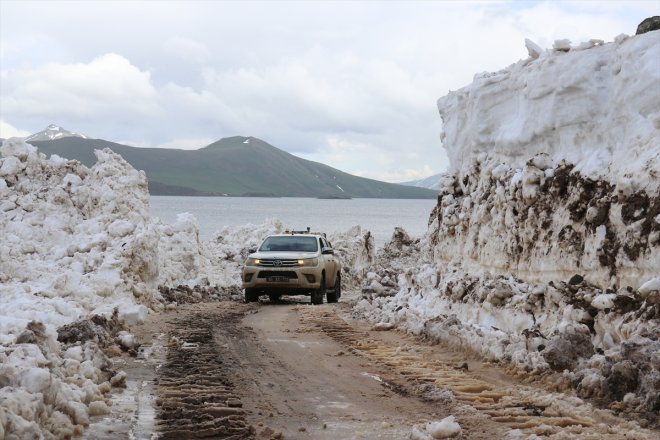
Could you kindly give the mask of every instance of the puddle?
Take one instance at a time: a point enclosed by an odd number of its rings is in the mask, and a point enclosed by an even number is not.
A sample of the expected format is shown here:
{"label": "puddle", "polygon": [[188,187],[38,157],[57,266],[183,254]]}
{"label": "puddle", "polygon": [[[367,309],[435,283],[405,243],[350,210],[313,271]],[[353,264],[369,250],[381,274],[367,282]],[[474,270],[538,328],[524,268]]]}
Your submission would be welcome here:
{"label": "puddle", "polygon": [[90,425],[84,432],[81,438],[85,440],[114,440],[120,438],[126,438],[134,440],[156,440],[159,436],[155,431],[156,411],[155,404],[156,392],[154,383],[157,368],[163,360],[165,351],[163,346],[158,337],[152,345],[142,344],[136,359],[115,359],[115,368],[123,370],[128,373],[125,389],[114,389],[110,394],[111,411],[109,415],[93,417],[90,420]]}
{"label": "puddle", "polygon": [[301,348],[308,348],[308,344],[315,344],[317,345],[321,343],[317,341],[311,341],[305,342],[289,339],[278,339],[268,338],[267,340],[268,342],[281,343],[292,343],[297,345]]}
{"label": "puddle", "polygon": [[154,431],[156,413],[154,403],[155,398],[153,380],[126,380],[127,388],[123,391],[111,393],[111,414],[106,416],[92,417],[90,425],[83,434],[82,439],[95,440],[113,440],[119,438],[128,438],[137,440],[150,439],[156,439],[157,435]]}

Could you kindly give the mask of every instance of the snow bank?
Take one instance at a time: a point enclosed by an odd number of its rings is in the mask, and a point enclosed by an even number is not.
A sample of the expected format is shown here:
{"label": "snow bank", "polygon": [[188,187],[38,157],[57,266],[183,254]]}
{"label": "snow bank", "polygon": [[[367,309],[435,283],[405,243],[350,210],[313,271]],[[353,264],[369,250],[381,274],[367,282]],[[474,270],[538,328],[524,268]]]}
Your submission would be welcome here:
{"label": "snow bank", "polygon": [[363,231],[359,224],[344,232],[336,232],[329,235],[328,239],[332,245],[336,256],[338,256],[342,264],[342,289],[347,290],[355,290],[361,286],[362,280],[375,258],[375,245],[373,237],[369,231]]}
{"label": "snow bank", "polygon": [[201,244],[195,219],[184,213],[174,225],[163,225],[149,218],[149,198],[145,173],[134,169],[118,155],[107,149],[95,152],[99,161],[90,168],[54,155],[49,159],[21,139],[8,139],[0,147],[0,296],[0,385],[0,433],[9,438],[64,438],[80,432],[89,421],[90,412],[96,414],[105,408],[109,386],[105,382],[121,385],[121,380],[113,378],[111,363],[101,350],[107,344],[117,343],[126,349],[134,348],[137,343],[129,332],[100,337],[104,330],[91,321],[108,318],[128,326],[143,322],[149,311],[162,308],[158,285],[196,283],[212,269]]}
{"label": "snow bank", "polygon": [[527,43],[531,57],[496,73],[477,75],[472,84],[437,101],[444,125],[444,143],[451,161],[451,172],[443,177],[437,205],[431,213],[429,231],[420,241],[412,241],[404,231],[396,231],[391,242],[379,252],[363,283],[363,297],[354,311],[375,323],[390,323],[441,340],[458,348],[535,373],[557,371],[579,395],[616,410],[646,415],[653,420],[658,408],[660,301],[660,114],[656,105],[660,100],[660,31],[633,37],[618,37],[614,43],[593,42],[577,47],[559,41],[551,52]]}
{"label": "snow bank", "polygon": [[3,179],[7,186],[1,190],[0,215],[0,234],[3,238],[0,248],[0,294],[3,298],[1,344],[12,343],[30,320],[38,320],[50,328],[55,328],[89,313],[99,313],[133,306],[137,297],[142,304],[151,305],[156,301],[153,288],[157,286],[158,266],[157,250],[158,232],[148,220],[148,197],[146,177],[109,150],[96,151],[98,162],[90,169],[75,161],[51,161],[21,140],[9,139],[1,147]]}
{"label": "snow bank", "polygon": [[11,438],[67,437],[80,432],[81,427],[89,423],[89,407],[102,408],[108,388],[98,386],[112,377],[110,363],[95,341],[77,341],[75,350],[66,350],[58,341],[57,329],[82,317],[106,313],[109,317],[116,308],[119,316],[129,324],[144,319],[147,308],[136,303],[155,305],[158,262],[155,253],[157,233],[148,220],[148,198],[146,177],[109,150],[96,151],[98,162],[92,168],[56,157],[48,160],[32,146],[19,139],[9,139],[1,146],[0,173],[0,297],[2,301],[0,312],[0,375],[3,387],[0,393],[0,419],[4,436]]}

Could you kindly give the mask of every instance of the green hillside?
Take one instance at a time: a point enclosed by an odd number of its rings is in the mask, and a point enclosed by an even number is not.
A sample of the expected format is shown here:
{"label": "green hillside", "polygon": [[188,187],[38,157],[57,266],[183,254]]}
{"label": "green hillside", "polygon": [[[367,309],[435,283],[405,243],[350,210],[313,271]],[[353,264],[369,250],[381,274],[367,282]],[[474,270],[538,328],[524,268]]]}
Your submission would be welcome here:
{"label": "green hillside", "polygon": [[354,176],[323,164],[299,158],[256,138],[239,136],[222,139],[199,150],[183,150],[155,148],[137,148],[101,140],[70,137],[47,141],[31,142],[47,155],[54,154],[71,159],[76,159],[89,166],[96,162],[95,149],[109,148],[119,154],[137,169],[144,170],[148,176],[151,195],[218,195],[241,196],[373,198],[435,198],[438,192],[426,189],[394,184]]}

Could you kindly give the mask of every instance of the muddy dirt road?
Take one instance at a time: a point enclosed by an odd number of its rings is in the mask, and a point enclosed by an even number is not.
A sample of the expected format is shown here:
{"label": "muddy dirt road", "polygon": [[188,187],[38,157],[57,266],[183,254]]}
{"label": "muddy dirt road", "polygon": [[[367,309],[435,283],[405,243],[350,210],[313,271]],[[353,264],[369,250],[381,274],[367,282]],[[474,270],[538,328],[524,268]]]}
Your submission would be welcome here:
{"label": "muddy dirt road", "polygon": [[526,439],[532,434],[543,438],[576,439],[655,439],[658,433],[646,430],[607,411],[596,410],[573,396],[551,392],[541,383],[530,385],[524,377],[515,377],[496,365],[484,363],[441,345],[433,345],[395,330],[375,331],[368,323],[350,318],[350,306],[346,303],[312,306],[302,299],[276,303],[245,304],[234,302],[219,302],[182,305],[176,311],[153,316],[138,331],[147,343],[140,352],[149,354],[124,366],[130,377],[139,377],[128,388],[124,399],[139,402],[132,415],[128,409],[119,417],[96,423],[88,432],[86,438],[125,438],[312,439],[409,439],[414,425],[440,420],[453,414],[461,427],[460,439]]}

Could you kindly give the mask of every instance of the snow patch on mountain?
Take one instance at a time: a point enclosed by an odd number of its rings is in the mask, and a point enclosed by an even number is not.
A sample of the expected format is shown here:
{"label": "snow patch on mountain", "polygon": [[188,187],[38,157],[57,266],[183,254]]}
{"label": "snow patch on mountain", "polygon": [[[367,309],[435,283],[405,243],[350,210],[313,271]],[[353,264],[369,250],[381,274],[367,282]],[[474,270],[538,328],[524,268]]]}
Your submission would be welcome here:
{"label": "snow patch on mountain", "polygon": [[405,185],[419,187],[437,190],[441,189],[440,188],[440,183],[441,179],[444,174],[442,173],[438,173],[425,178],[415,180],[411,181],[403,182],[400,184]]}
{"label": "snow patch on mountain", "polygon": [[77,137],[87,139],[88,137],[84,135],[77,133],[69,131],[63,128],[53,124],[51,124],[43,130],[39,132],[33,134],[25,138],[26,143],[27,142],[46,141],[59,139],[69,137]]}

